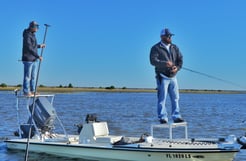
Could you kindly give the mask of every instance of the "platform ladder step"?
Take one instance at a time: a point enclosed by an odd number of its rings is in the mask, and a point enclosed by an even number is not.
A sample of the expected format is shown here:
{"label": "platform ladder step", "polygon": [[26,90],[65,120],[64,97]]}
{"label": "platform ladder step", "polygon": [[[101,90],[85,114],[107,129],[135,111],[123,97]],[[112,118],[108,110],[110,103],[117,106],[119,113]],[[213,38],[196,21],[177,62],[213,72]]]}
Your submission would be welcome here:
{"label": "platform ladder step", "polygon": [[151,136],[155,137],[154,136],[154,128],[167,128],[169,131],[169,139],[173,139],[173,128],[182,127],[184,127],[185,133],[185,139],[188,139],[188,123],[186,122],[177,123],[169,122],[171,123],[161,124],[152,124],[151,127]]}

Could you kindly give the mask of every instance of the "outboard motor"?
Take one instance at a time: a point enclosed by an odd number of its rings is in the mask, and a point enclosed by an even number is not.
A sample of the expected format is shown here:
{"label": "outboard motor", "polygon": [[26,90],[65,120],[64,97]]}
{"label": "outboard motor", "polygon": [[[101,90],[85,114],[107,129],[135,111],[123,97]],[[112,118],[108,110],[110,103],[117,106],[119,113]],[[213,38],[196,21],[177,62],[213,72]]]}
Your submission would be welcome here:
{"label": "outboard motor", "polygon": [[[39,97],[35,102],[35,107],[33,117],[33,119],[37,127],[37,128],[41,129],[42,134],[43,133],[48,131],[49,132],[54,128],[54,124],[56,117],[56,112],[54,108],[50,102],[48,101],[46,97]],[[34,105],[30,105],[29,108],[30,112],[32,112],[33,106]]]}
{"label": "outboard motor", "polygon": [[[35,106],[33,114],[33,117],[32,117],[36,126],[41,133],[50,132],[54,129],[54,124],[57,114],[56,116],[56,112],[53,106],[50,102],[46,97],[38,97],[35,102]],[[27,124],[24,124],[20,125],[21,135],[22,138],[27,138],[29,134],[30,124],[31,126],[31,137],[34,136],[34,135],[36,131],[30,116],[27,122]],[[32,113],[33,105],[32,103],[29,107],[30,113]],[[19,133],[17,132],[13,133],[17,136],[19,136]]]}

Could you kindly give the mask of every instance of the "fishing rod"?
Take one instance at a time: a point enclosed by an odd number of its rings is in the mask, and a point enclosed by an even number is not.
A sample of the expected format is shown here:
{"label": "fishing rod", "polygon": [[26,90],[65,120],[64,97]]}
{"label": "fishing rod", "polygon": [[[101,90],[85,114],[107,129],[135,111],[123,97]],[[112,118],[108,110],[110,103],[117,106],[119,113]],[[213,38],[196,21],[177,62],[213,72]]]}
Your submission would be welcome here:
{"label": "fishing rod", "polygon": [[181,68],[187,71],[191,71],[190,72],[205,76],[209,78],[217,80],[231,85],[244,89],[246,89],[246,88],[236,83],[223,79],[222,79],[218,77],[213,76],[208,74],[193,70],[194,69],[185,68],[187,67],[183,67]]}
{"label": "fishing rod", "polygon": [[[34,92],[33,101],[31,115],[29,126],[29,131],[27,141],[25,153],[25,161],[29,160],[28,159],[28,157],[29,147],[32,128],[33,117],[35,109],[35,104],[36,100],[35,102],[37,92],[37,88],[39,76],[41,64],[42,61],[39,61],[37,75],[35,84],[35,88]],[[44,24],[45,28],[45,31],[43,40],[43,44],[45,44],[46,38],[48,27],[50,27],[50,25],[46,24]],[[40,56],[42,57],[44,51],[44,47],[43,49],[42,47]]]}

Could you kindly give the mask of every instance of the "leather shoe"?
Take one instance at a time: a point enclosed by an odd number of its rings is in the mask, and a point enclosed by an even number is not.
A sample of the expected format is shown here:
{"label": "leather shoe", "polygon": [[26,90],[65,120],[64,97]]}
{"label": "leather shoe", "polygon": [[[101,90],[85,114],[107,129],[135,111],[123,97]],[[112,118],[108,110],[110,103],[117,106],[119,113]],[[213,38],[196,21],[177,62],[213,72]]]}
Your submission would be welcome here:
{"label": "leather shoe", "polygon": [[168,122],[164,119],[160,119],[160,124],[166,124]]}
{"label": "leather shoe", "polygon": [[180,123],[184,122],[184,119],[180,118],[177,118],[173,120],[175,124],[176,123]]}

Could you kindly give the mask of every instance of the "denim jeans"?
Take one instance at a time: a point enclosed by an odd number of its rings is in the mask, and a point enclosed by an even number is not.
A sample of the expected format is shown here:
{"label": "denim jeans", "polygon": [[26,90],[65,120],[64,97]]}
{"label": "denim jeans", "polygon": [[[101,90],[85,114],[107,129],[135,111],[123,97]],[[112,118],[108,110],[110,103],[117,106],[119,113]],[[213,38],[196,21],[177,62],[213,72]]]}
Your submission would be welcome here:
{"label": "denim jeans", "polygon": [[167,121],[168,121],[168,116],[166,108],[166,103],[167,95],[169,94],[171,100],[171,104],[172,110],[171,109],[172,118],[173,120],[179,118],[181,118],[179,104],[179,90],[177,81],[176,77],[170,78],[169,78],[161,76],[156,78],[157,80],[157,87],[158,93],[157,91],[158,103],[157,107],[158,117],[159,119],[163,119]]}
{"label": "denim jeans", "polygon": [[24,67],[24,75],[23,86],[23,90],[24,94],[26,94],[30,92],[35,92],[35,88],[36,72],[36,62],[31,62],[23,61]]}

